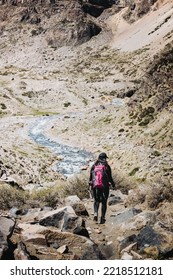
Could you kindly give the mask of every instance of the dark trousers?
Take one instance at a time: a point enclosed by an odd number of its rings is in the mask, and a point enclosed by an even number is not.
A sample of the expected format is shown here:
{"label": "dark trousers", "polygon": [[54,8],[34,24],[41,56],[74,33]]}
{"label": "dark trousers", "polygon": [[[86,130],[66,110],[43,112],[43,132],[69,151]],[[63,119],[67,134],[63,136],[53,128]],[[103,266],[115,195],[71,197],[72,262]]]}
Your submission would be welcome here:
{"label": "dark trousers", "polygon": [[101,204],[101,217],[104,218],[105,218],[105,216],[107,208],[107,202],[109,195],[109,187],[105,188],[93,188],[94,207],[94,215],[98,215],[98,213],[100,202]]}

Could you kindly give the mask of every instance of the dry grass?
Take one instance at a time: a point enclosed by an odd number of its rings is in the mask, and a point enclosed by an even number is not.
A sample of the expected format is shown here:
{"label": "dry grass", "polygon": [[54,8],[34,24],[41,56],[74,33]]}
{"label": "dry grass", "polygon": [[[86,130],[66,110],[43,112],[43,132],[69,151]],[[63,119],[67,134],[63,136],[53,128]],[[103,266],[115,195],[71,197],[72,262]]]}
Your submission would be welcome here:
{"label": "dry grass", "polygon": [[154,209],[158,208],[161,203],[164,202],[172,202],[173,200],[173,184],[167,179],[160,179],[159,181],[155,181],[155,182],[151,184],[150,189],[147,195],[146,196],[146,201],[148,205],[149,208]]}
{"label": "dry grass", "polygon": [[147,208],[153,210],[157,209],[164,203],[169,203],[173,202],[173,186],[171,182],[167,179],[164,179],[158,178],[149,185],[144,185],[141,187],[136,187],[135,189],[131,190],[130,191],[126,203],[125,201],[126,206],[133,206],[141,204],[144,204],[146,209]]}
{"label": "dry grass", "polygon": [[77,195],[81,199],[85,198],[89,196],[88,191],[88,178],[84,175],[80,175],[82,176],[77,176],[70,179],[66,181],[61,181],[57,183],[55,187],[42,188],[34,190],[31,192],[17,189],[6,184],[0,184],[0,191],[1,194],[0,199],[0,210],[7,210],[13,207],[22,208],[22,209],[40,207],[40,208],[45,206],[54,208],[61,204],[64,198],[65,197],[71,195]]}
{"label": "dry grass", "polygon": [[0,187],[0,194],[1,192],[0,199],[0,208],[1,210],[5,210],[9,209],[13,207],[23,207],[26,203],[29,197],[29,193],[25,191],[14,188],[5,184],[1,184]]}
{"label": "dry grass", "polygon": [[84,175],[79,175],[72,178],[68,180],[64,190],[64,196],[72,195],[76,195],[81,199],[88,197],[88,182],[89,178],[88,178],[87,174],[82,174]]}

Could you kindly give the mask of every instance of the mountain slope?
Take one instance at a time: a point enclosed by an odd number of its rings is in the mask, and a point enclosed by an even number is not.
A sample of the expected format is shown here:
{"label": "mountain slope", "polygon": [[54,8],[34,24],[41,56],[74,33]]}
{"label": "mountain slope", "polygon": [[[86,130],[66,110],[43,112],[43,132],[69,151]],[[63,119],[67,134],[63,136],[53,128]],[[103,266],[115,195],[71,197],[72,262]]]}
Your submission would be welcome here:
{"label": "mountain slope", "polygon": [[[14,7],[7,4],[1,5],[0,18],[0,49],[0,120],[1,182],[6,174],[8,179],[12,177],[21,188],[30,190],[39,186],[52,188],[58,184],[57,179],[67,180],[63,175],[56,172],[55,168],[59,161],[63,162],[63,151],[55,155],[47,148],[47,144],[39,146],[31,137],[31,128],[36,130],[40,138],[44,135],[49,143],[56,146],[60,143],[74,148],[74,157],[78,157],[79,153],[82,149],[92,153],[93,157],[89,158],[85,166],[79,166],[88,177],[90,161],[97,158],[100,152],[105,151],[108,155],[117,187],[127,198],[122,207],[136,207],[146,211],[151,211],[159,210],[162,217],[164,208],[168,209],[172,207],[173,163],[172,148],[173,144],[173,124],[172,120],[173,102],[173,82],[172,78],[173,60],[173,7],[171,1],[142,1],[142,7],[140,1],[122,1],[117,5],[112,3],[107,7],[101,8],[94,4],[94,8],[102,12],[93,17],[83,6],[93,8],[88,1],[72,1],[66,0],[53,3],[36,1],[32,2],[19,2]],[[170,211],[170,222],[172,217]],[[160,218],[165,221],[165,217]]]}

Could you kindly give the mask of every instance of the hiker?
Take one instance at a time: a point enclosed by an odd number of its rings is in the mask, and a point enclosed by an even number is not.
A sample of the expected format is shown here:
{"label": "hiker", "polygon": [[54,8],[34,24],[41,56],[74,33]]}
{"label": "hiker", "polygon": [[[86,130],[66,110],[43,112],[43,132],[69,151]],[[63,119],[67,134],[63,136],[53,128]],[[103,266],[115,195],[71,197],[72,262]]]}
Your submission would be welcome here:
{"label": "hiker", "polygon": [[90,173],[89,185],[91,189],[93,195],[94,201],[94,221],[98,221],[98,214],[99,206],[100,202],[102,204],[101,209],[101,216],[100,223],[103,224],[105,223],[105,216],[107,208],[107,202],[109,195],[109,189],[111,185],[114,190],[115,188],[115,184],[112,177],[112,173],[111,168],[108,163],[107,161],[108,155],[107,157],[106,153],[101,153],[96,161],[91,168]]}

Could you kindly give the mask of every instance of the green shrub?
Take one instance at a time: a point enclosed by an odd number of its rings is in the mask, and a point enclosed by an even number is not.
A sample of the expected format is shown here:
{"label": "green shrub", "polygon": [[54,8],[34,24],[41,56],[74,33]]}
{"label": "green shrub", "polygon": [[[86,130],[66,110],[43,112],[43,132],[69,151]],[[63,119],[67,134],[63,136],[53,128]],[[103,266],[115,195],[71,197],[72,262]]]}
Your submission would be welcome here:
{"label": "green shrub", "polygon": [[158,151],[156,150],[152,152],[151,155],[155,156],[156,157],[160,156],[162,154]]}
{"label": "green shrub", "polygon": [[154,108],[149,106],[149,107],[142,109],[141,113],[138,116],[138,121],[140,126],[145,126],[151,122],[154,118],[153,113],[154,115],[155,110]]}
{"label": "green shrub", "polygon": [[2,109],[4,110],[7,109],[6,105],[3,103],[0,104],[1,108]]}
{"label": "green shrub", "polygon": [[64,105],[64,107],[69,107],[71,104],[71,102],[65,102]]}
{"label": "green shrub", "polygon": [[139,167],[134,168],[130,173],[129,171],[129,176],[134,176],[136,173],[137,172],[139,171]]}
{"label": "green shrub", "polygon": [[145,126],[151,122],[154,118],[152,115],[149,115],[145,117],[139,124],[139,126]]}

